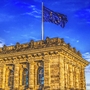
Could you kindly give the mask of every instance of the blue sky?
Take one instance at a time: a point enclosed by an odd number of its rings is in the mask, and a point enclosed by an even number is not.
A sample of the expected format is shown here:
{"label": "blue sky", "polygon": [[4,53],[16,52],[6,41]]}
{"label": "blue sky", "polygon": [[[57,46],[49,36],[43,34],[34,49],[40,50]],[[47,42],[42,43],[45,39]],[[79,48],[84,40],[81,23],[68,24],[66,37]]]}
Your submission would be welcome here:
{"label": "blue sky", "polygon": [[[0,47],[2,47],[5,43],[8,47],[8,45],[15,45],[17,41],[18,42],[23,43],[29,42],[32,39],[36,41],[41,39],[41,19],[42,21],[41,14],[42,13],[41,2],[43,1],[45,6],[54,11],[59,12],[63,14],[67,15],[68,21],[63,29],[62,27],[61,27],[51,23],[47,22],[44,23],[44,37],[45,39],[48,35],[51,38],[55,37],[64,38],[64,39],[66,43],[70,43],[72,47],[74,47],[82,53],[83,58],[84,58],[89,61],[90,61],[90,0],[4,0],[0,1]],[[87,67],[86,68],[86,82],[90,84],[90,66],[89,66]],[[90,86],[87,86],[87,90],[90,89]]]}

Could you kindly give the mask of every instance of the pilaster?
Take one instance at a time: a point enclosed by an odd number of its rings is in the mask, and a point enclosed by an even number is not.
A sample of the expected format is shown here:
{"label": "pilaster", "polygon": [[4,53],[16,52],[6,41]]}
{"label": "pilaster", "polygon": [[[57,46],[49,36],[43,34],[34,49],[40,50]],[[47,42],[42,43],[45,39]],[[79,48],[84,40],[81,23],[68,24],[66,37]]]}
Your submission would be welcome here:
{"label": "pilaster", "polygon": [[15,64],[14,77],[14,88],[17,89],[19,88],[19,64],[17,63]]}
{"label": "pilaster", "polygon": [[73,67],[70,63],[69,68],[69,76],[70,80],[69,78],[69,85],[70,83],[69,88],[72,89],[73,89]]}
{"label": "pilaster", "polygon": [[64,74],[64,55],[61,55],[60,53],[60,90],[65,90],[64,87],[65,89],[65,85]]}
{"label": "pilaster", "polygon": [[50,90],[50,77],[51,79],[50,74],[50,62],[49,57],[50,56],[44,58],[44,90]]}
{"label": "pilaster", "polygon": [[22,78],[23,80],[23,74],[22,76],[23,72],[23,68],[21,63],[20,65],[20,88],[22,88],[22,80],[23,82]]}
{"label": "pilaster", "polygon": [[65,74],[64,78],[65,82],[65,89],[67,90],[68,86],[68,65],[67,61],[68,61],[66,57],[65,60],[65,69],[64,69],[65,71],[64,76]]}
{"label": "pilaster", "polygon": [[38,82],[38,71],[39,65],[38,67],[38,62],[36,62],[35,65],[35,70],[34,68],[35,72],[35,89],[37,89],[39,87]]}
{"label": "pilaster", "polygon": [[6,72],[6,77],[5,75],[6,79],[5,88],[6,89],[8,90],[9,86],[8,87],[9,79],[9,74],[10,72],[9,67],[7,67]]}
{"label": "pilaster", "polygon": [[60,73],[59,75],[60,71],[59,65],[60,57],[59,55],[57,51],[57,53],[52,52],[54,53],[50,55],[50,89],[53,90],[54,89],[55,90],[59,90],[60,88],[59,81],[60,83]]}
{"label": "pilaster", "polygon": [[76,66],[75,69],[75,89],[79,89],[79,70]]}
{"label": "pilaster", "polygon": [[30,90],[34,90],[34,83],[35,85],[34,78],[34,59],[32,62],[32,59],[29,63],[29,88]]}
{"label": "pilaster", "polygon": [[0,66],[0,90],[2,88],[2,84],[3,76],[3,68],[4,67]]}
{"label": "pilaster", "polygon": [[86,86],[85,77],[85,71],[84,67],[82,67],[80,73],[80,87],[82,90],[86,90]]}

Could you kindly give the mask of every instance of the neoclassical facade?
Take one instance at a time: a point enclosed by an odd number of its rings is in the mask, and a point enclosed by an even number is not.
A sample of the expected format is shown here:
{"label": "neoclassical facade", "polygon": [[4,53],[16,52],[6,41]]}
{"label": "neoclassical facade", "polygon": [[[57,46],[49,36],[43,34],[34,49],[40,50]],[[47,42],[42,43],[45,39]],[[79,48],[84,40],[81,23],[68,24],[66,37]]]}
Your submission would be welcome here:
{"label": "neoclassical facade", "polygon": [[66,44],[63,39],[57,38],[51,38],[47,37],[46,40],[43,40],[35,42],[32,40],[28,43],[22,44],[16,43],[16,45],[12,46],[8,46],[4,45],[1,49],[0,47],[0,90],[86,90],[85,75],[85,67],[90,63],[83,59],[79,51],[76,51],[76,49],[71,47],[70,44]]}

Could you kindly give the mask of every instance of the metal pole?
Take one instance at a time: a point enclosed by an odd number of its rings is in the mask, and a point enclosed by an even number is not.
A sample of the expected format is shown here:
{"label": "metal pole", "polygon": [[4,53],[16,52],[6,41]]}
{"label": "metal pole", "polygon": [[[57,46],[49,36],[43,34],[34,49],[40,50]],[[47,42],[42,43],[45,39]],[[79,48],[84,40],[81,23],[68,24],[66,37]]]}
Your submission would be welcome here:
{"label": "metal pole", "polygon": [[43,1],[42,3],[42,40],[44,40],[44,27],[43,16]]}

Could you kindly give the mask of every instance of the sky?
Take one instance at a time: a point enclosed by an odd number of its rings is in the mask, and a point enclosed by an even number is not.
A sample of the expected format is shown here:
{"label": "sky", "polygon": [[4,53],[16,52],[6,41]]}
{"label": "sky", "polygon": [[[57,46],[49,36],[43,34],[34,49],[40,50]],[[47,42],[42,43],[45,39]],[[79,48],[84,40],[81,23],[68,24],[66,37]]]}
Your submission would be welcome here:
{"label": "sky", "polygon": [[[44,22],[44,40],[47,36],[51,38],[57,37],[62,38],[64,38],[65,43],[70,43],[72,47],[74,47],[81,52],[83,58],[90,62],[90,0],[1,0],[0,3],[0,47],[3,47],[4,44],[8,46],[13,45],[14,45],[18,42],[22,44],[23,43],[29,42],[33,39],[35,41],[41,40],[41,35],[42,17],[42,1],[46,7],[56,12],[62,13],[63,14],[67,16],[68,21],[63,29],[61,26],[52,23],[46,22]],[[90,90],[90,65],[88,65],[85,70],[85,71],[87,90]]]}

